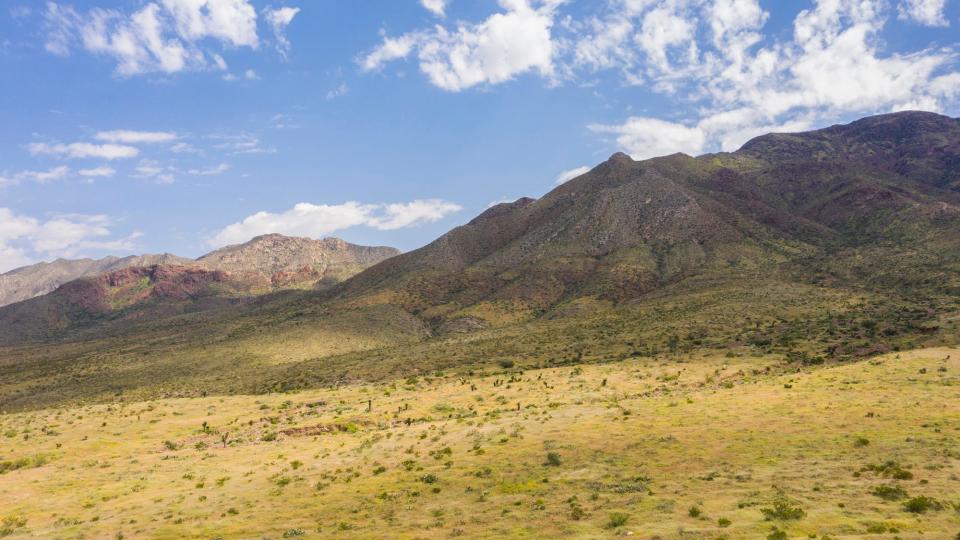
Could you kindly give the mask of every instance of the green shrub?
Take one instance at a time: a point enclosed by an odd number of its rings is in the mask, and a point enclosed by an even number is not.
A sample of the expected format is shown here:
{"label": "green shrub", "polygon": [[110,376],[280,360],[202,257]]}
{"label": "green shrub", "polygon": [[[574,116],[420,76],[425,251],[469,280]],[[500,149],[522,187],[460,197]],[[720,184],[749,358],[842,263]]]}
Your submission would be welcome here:
{"label": "green shrub", "polygon": [[927,512],[928,511],[938,511],[943,509],[942,503],[930,497],[924,496],[918,496],[910,499],[904,503],[904,509],[909,512],[918,514]]}
{"label": "green shrub", "polygon": [[546,460],[545,465],[550,466],[560,466],[561,462],[561,459],[559,454],[555,452],[548,452],[546,455]]}
{"label": "green shrub", "polygon": [[730,519],[726,518],[719,518],[718,521],[718,525],[720,528],[724,528],[729,527],[732,523]]}
{"label": "green shrub", "polygon": [[886,485],[878,486],[873,490],[872,494],[885,500],[893,501],[907,498],[908,494],[901,486],[893,484],[895,485]]}
{"label": "green shrub", "polygon": [[804,517],[805,513],[801,508],[794,506],[788,498],[780,493],[774,500],[771,508],[761,508],[761,511],[767,520],[797,520]]}
{"label": "green shrub", "polygon": [[688,513],[689,517],[696,518],[700,517],[702,513],[702,510],[697,506],[691,506],[688,511]]}
{"label": "green shrub", "polygon": [[626,524],[629,518],[629,515],[624,513],[610,513],[606,527],[606,528],[611,529],[620,527]]}

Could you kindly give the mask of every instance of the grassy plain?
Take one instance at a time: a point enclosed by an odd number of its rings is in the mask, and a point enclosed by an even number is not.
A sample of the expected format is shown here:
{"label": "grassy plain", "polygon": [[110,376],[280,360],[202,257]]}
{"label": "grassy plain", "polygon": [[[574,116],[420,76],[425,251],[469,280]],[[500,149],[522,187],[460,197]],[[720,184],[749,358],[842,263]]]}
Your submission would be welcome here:
{"label": "grassy plain", "polygon": [[669,538],[955,538],[960,531],[960,349],[941,347],[894,353],[851,363],[804,366],[771,354],[667,354],[598,364],[522,370],[507,363],[466,373],[432,373],[380,383],[249,396],[201,397],[63,407],[0,415],[0,535],[12,538],[481,538],[608,537]]}

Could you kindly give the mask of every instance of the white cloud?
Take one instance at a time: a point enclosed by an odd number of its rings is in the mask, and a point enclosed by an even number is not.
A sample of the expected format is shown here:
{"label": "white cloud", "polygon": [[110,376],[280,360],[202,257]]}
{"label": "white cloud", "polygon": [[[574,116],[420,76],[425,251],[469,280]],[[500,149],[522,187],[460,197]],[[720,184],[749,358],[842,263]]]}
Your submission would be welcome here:
{"label": "white cloud", "polygon": [[11,175],[6,173],[0,175],[0,188],[19,184],[22,180],[32,180],[41,184],[63,179],[71,172],[70,168],[66,166],[59,166],[45,171],[36,171],[24,170]]}
{"label": "white cloud", "polygon": [[233,154],[268,154],[275,153],[276,149],[272,147],[264,147],[258,137],[250,134],[225,135],[220,134],[218,135],[211,135],[207,138],[221,142],[213,144],[213,148]]}
{"label": "white cloud", "polygon": [[134,249],[134,242],[141,234],[136,232],[125,238],[111,239],[111,220],[105,215],[72,215],[56,216],[45,221],[25,215],[18,215],[8,208],[0,207],[0,273],[41,260],[47,260],[57,257],[76,257],[92,251],[110,251],[115,252],[130,251]]}
{"label": "white cloud", "polygon": [[[954,50],[933,48],[896,53],[884,53],[881,33],[890,17],[884,0],[819,0],[795,17],[792,35],[766,36],[762,30],[769,17],[756,0],[613,0],[612,15],[596,18],[581,29],[570,62],[584,70],[619,69],[630,84],[643,84],[677,102],[677,107],[690,112],[688,118],[672,121],[642,116],[629,117],[620,124],[589,126],[594,132],[616,134],[617,144],[638,159],[680,151],[692,154],[716,150],[735,150],[748,139],[771,130],[784,131],[801,130],[844,117],[917,107],[937,111],[955,107],[960,91],[956,88],[958,55]],[[926,3],[927,15],[937,13],[936,7]]]}
{"label": "white cloud", "polygon": [[[73,48],[82,48],[86,51],[111,57],[117,62],[116,74],[126,76],[157,72],[166,73],[213,68],[224,71],[228,68],[223,57],[210,49],[209,42],[215,42],[225,49],[249,48],[258,49],[260,41],[257,31],[257,12],[249,0],[158,0],[147,3],[133,13],[112,9],[95,8],[82,14],[71,7],[48,1],[44,17],[46,39],[45,49],[54,55],[68,56]],[[278,49],[284,55],[291,45],[283,32],[299,8],[281,8],[264,11],[267,24],[273,29]]]}
{"label": "white cloud", "polygon": [[581,166],[572,169],[563,171],[557,176],[555,180],[555,184],[562,184],[566,182],[582,175],[590,171],[592,169],[587,166]]}
{"label": "white cloud", "polygon": [[374,70],[391,60],[406,57],[416,49],[421,70],[435,86],[448,91],[460,91],[477,85],[502,83],[531,70],[548,77],[554,74],[553,60],[556,45],[551,38],[551,29],[554,23],[555,10],[561,0],[499,0],[503,11],[494,14],[479,24],[462,23],[453,31],[438,25],[432,31],[411,33],[397,38],[384,38],[382,45],[365,57],[362,63],[365,70]]}
{"label": "white cloud", "polygon": [[210,37],[236,47],[244,46],[256,49],[259,43],[256,27],[257,16],[255,8],[246,0],[160,0],[166,12],[174,19],[178,35],[191,43]]}
{"label": "white cloud", "polygon": [[161,165],[158,160],[148,159],[142,159],[138,164],[132,177],[135,178],[152,179],[159,184],[172,184],[175,180],[174,174],[176,171],[171,167]]}
{"label": "white cloud", "polygon": [[29,178],[38,183],[46,183],[65,178],[70,173],[70,169],[66,166],[59,166],[47,171],[25,171],[18,173],[18,177],[23,178]]}
{"label": "white cloud", "polygon": [[704,131],[698,127],[690,127],[680,124],[647,117],[632,117],[620,125],[592,125],[588,128],[595,132],[616,134],[618,146],[624,149],[635,159],[644,159],[681,152],[691,155],[698,155],[703,152],[706,139]]}
{"label": "white cloud", "polygon": [[326,100],[332,100],[345,95],[349,92],[349,87],[344,81],[335,88],[327,92],[326,96]]}
{"label": "white cloud", "polygon": [[381,230],[391,230],[436,221],[462,208],[458,204],[434,199],[403,203],[381,204],[364,204],[352,201],[337,205],[316,205],[308,203],[301,203],[282,213],[259,212],[226,227],[211,238],[209,243],[216,247],[244,242],[255,236],[271,233],[321,238],[336,231],[358,226],[366,226]]}
{"label": "white cloud", "polygon": [[188,174],[200,176],[210,176],[219,175],[224,173],[230,170],[230,165],[226,163],[222,163],[215,166],[202,169],[192,169],[188,171]]}
{"label": "white cloud", "polygon": [[160,143],[169,142],[177,139],[177,134],[172,132],[132,131],[134,130],[115,130],[111,131],[101,131],[94,136],[98,140],[114,143],[134,144],[155,143]]}
{"label": "white cloud", "polygon": [[950,26],[945,14],[946,0],[901,0],[898,7],[898,11],[900,19],[910,20],[919,24],[927,26]]}
{"label": "white cloud", "polygon": [[445,16],[445,12],[447,5],[451,0],[420,0],[421,5],[436,16],[442,18]]}
{"label": "white cloud", "polygon": [[108,166],[101,166],[96,168],[86,169],[82,169],[77,172],[82,176],[91,178],[100,177],[111,177],[115,175],[116,171],[112,168]]}
{"label": "white cloud", "polygon": [[139,149],[131,146],[114,144],[104,144],[100,145],[88,143],[55,144],[41,143],[31,143],[27,145],[28,151],[34,155],[56,155],[70,159],[99,158],[110,160],[136,157],[139,153]]}
{"label": "white cloud", "polygon": [[382,44],[366,56],[361,63],[362,66],[365,71],[371,71],[379,69],[388,62],[409,56],[421,39],[421,35],[417,34],[408,34],[393,38],[384,36]]}
{"label": "white cloud", "polygon": [[291,48],[291,44],[286,36],[286,29],[300,10],[299,8],[284,7],[276,9],[268,8],[263,11],[264,16],[269,25],[271,26],[276,44],[276,49],[281,56],[286,59]]}
{"label": "white cloud", "polygon": [[170,150],[175,153],[197,153],[199,152],[195,147],[188,143],[184,142],[178,142],[170,147]]}

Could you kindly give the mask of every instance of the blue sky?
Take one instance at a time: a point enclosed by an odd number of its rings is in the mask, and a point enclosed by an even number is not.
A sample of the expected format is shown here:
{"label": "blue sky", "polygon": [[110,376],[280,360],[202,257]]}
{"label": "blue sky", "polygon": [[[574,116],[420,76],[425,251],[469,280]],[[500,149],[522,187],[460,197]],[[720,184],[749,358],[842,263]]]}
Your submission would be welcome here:
{"label": "blue sky", "polygon": [[0,188],[0,271],[53,258],[156,252],[193,256],[267,232],[319,237],[331,235],[359,243],[415,249],[496,202],[541,194],[621,149],[639,159],[681,151],[692,155],[733,149],[761,132],[811,129],[895,109],[925,109],[957,116],[960,86],[959,50],[960,0],[832,0],[785,2],[741,0],[163,0],[42,2],[4,0],[0,8]]}

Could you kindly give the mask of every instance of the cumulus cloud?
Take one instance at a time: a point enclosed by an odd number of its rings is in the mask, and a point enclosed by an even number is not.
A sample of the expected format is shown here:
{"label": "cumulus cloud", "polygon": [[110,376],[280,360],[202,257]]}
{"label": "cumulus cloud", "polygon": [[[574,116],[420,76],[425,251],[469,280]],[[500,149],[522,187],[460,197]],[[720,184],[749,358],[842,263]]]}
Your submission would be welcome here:
{"label": "cumulus cloud", "polygon": [[92,252],[110,251],[115,252],[130,251],[134,249],[135,240],[142,235],[136,232],[124,238],[114,238],[110,228],[113,222],[106,215],[71,215],[57,216],[44,220],[16,213],[8,208],[0,207],[0,272],[5,272],[15,268],[41,260],[47,260],[58,257],[75,257]]}
{"label": "cumulus cloud", "polygon": [[[49,53],[67,57],[75,47],[113,58],[117,62],[116,73],[122,76],[159,72],[166,73],[213,68],[226,71],[226,62],[220,54],[209,48],[213,42],[224,49],[259,48],[260,40],[257,30],[257,12],[249,0],[159,0],[147,3],[132,13],[116,9],[95,8],[82,13],[69,6],[48,2],[44,13],[45,47]],[[291,46],[283,31],[299,10],[295,8],[285,7],[278,9],[265,9],[264,15],[267,25],[273,30],[278,49],[284,56]]]}
{"label": "cumulus cloud", "polygon": [[272,29],[276,45],[277,52],[286,60],[291,48],[291,44],[286,36],[286,29],[300,10],[299,8],[285,7],[276,9],[268,8],[263,11],[265,19]]}
{"label": "cumulus cloud", "polygon": [[65,144],[31,143],[26,146],[31,155],[53,155],[70,159],[99,158],[110,160],[136,157],[139,153],[139,149],[131,146],[114,144],[103,144],[79,143]]}
{"label": "cumulus cloud", "polygon": [[378,204],[365,204],[353,201],[337,205],[316,205],[308,203],[299,203],[291,209],[281,213],[259,212],[226,227],[213,236],[208,243],[215,247],[244,242],[255,236],[272,233],[321,238],[336,231],[358,226],[366,226],[381,230],[392,230],[436,221],[461,209],[458,204],[436,199],[429,199],[400,203]]}
{"label": "cumulus cloud", "polygon": [[562,184],[568,181],[578,177],[590,171],[592,169],[587,166],[581,166],[575,168],[563,171],[557,176],[555,180],[555,184]]}
{"label": "cumulus cloud", "polygon": [[415,32],[395,38],[385,37],[382,44],[367,55],[360,64],[368,71],[380,68],[387,62],[408,56],[416,50],[420,69],[434,85],[442,89],[455,92],[479,85],[501,83],[512,79],[517,75],[532,71],[549,78],[554,72],[553,59],[557,46],[551,38],[551,30],[559,0],[499,0],[502,11],[477,24],[462,23],[452,30],[439,25],[429,31]]}
{"label": "cumulus cloud", "polygon": [[101,131],[94,136],[98,140],[114,143],[133,144],[158,143],[170,142],[176,139],[178,134],[171,132],[138,131],[128,130],[115,130],[111,131]]}
{"label": "cumulus cloud", "polygon": [[945,14],[946,0],[902,0],[898,7],[898,11],[900,19],[910,20],[919,24],[927,26],[950,26]]}
{"label": "cumulus cloud", "polygon": [[[937,111],[956,105],[958,91],[950,82],[958,80],[956,51],[933,48],[911,52],[885,53],[880,35],[890,17],[883,0],[821,0],[795,17],[792,34],[784,37],[765,36],[762,30],[769,17],[756,0],[719,0],[707,1],[651,0],[617,3],[616,15],[596,20],[575,47],[574,61],[584,69],[597,70],[616,67],[628,75],[628,82],[648,84],[651,89],[677,101],[679,107],[695,113],[680,121],[638,116],[627,118],[621,124],[588,126],[596,133],[615,135],[616,144],[638,159],[681,151],[692,154],[715,150],[734,150],[751,138],[764,132],[801,130],[846,115],[858,115],[917,107]],[[926,2],[908,2],[927,5],[927,14],[938,12]],[[675,13],[686,13],[682,22],[674,19]],[[696,27],[684,23],[698,20]]]}
{"label": "cumulus cloud", "polygon": [[608,136],[637,158],[681,151],[693,154],[706,151],[733,150],[752,137],[769,130],[794,130],[868,114],[915,108],[937,111],[954,111],[960,98],[957,44],[890,50],[883,30],[897,17],[923,25],[946,25],[944,0],[813,0],[796,15],[788,31],[766,29],[770,16],[758,0],[610,0],[577,4],[582,9],[566,11],[571,2],[556,0],[499,0],[499,11],[480,21],[439,24],[394,36],[383,35],[381,44],[359,60],[364,71],[376,71],[401,58],[415,61],[430,83],[448,92],[503,83],[525,73],[538,74],[550,84],[591,82],[602,71],[618,72],[624,84],[639,86],[662,97],[671,110],[687,111],[687,115],[629,114],[620,122],[588,126],[593,132]]}
{"label": "cumulus cloud", "polygon": [[588,126],[592,131],[600,133],[612,133],[617,135],[617,142],[618,146],[628,151],[634,159],[643,159],[681,152],[693,155],[699,155],[703,151],[706,139],[704,131],[698,127],[688,127],[682,124],[645,117],[631,117],[621,125],[594,125]]}
{"label": "cumulus cloud", "polygon": [[445,16],[445,12],[447,5],[451,0],[420,0],[421,5],[436,16],[441,18]]}

